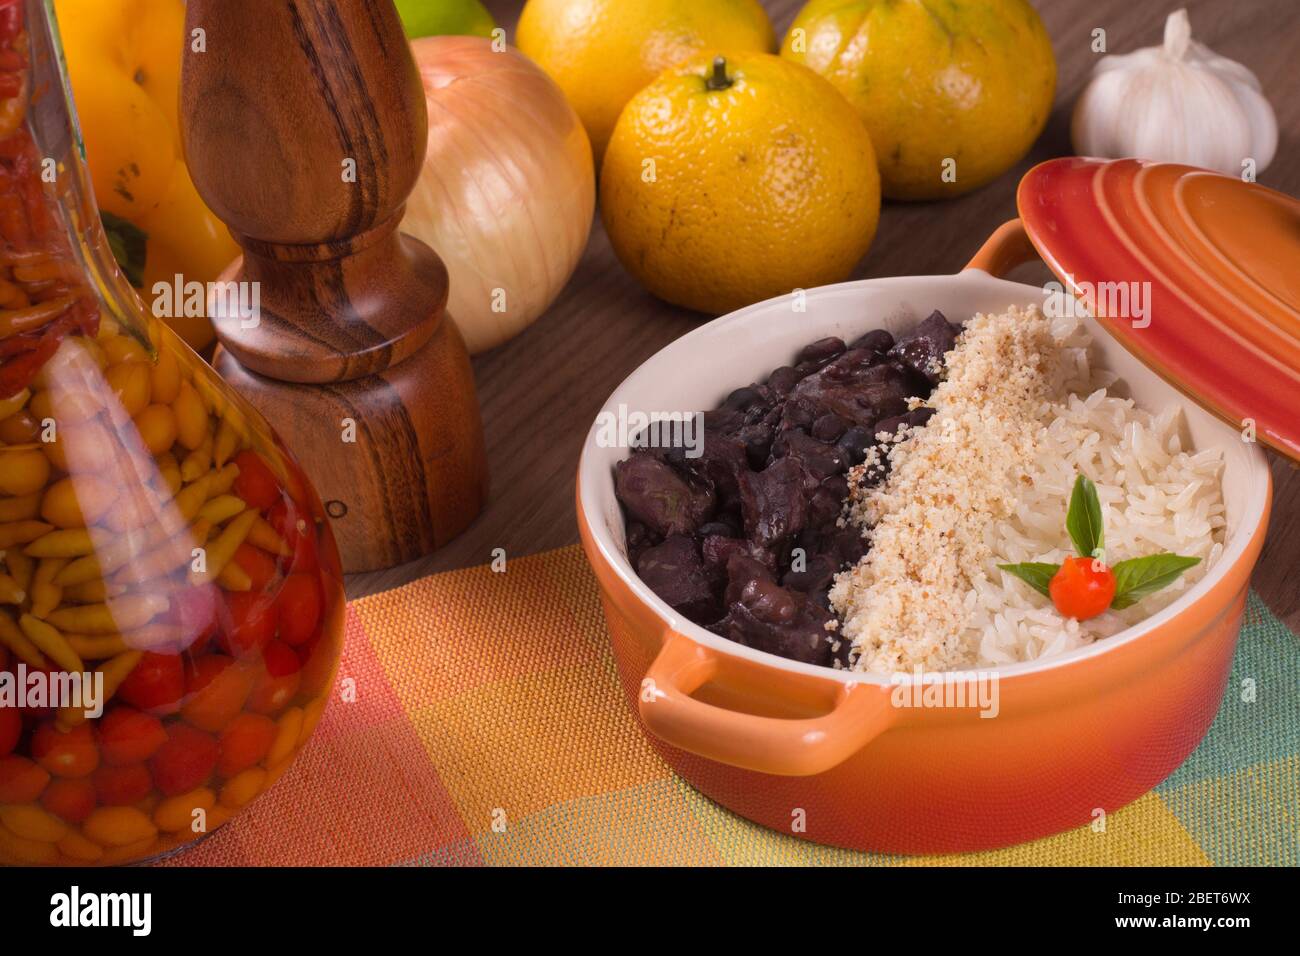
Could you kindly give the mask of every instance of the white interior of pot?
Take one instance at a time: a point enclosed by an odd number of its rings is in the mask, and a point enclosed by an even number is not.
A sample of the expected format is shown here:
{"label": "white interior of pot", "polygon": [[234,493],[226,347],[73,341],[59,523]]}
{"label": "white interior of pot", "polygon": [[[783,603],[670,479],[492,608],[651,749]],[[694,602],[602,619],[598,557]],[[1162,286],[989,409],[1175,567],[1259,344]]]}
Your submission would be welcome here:
{"label": "white interior of pot", "polygon": [[[1046,295],[1042,288],[999,280],[975,269],[952,276],[905,277],[859,281],[807,291],[798,312],[794,295],[758,303],[708,323],[670,344],[634,371],[611,396],[603,410],[616,414],[619,407],[644,412],[693,412],[714,408],[730,391],[765,377],[773,368],[790,363],[803,345],[829,335],[851,340],[876,327],[898,335],[938,308],[952,321],[963,321],[978,312],[1003,311],[1009,306],[1044,305],[1061,294]],[[1115,648],[1175,615],[1205,592],[1238,559],[1263,517],[1269,483],[1267,462],[1257,443],[1244,443],[1240,432],[1213,417],[1150,371],[1089,319],[1094,341],[1094,364],[1114,371],[1124,383],[1120,390],[1151,411],[1175,402],[1183,407],[1189,436],[1195,449],[1221,448],[1224,454],[1225,550],[1215,567],[1176,601],[1138,625],[1108,639],[1049,660],[1011,665],[998,670],[1007,675],[1058,666]],[[726,640],[677,614],[642,583],[626,558],[624,520],[614,493],[613,465],[629,453],[627,448],[598,446],[596,424],[589,433],[579,470],[582,507],[598,546],[640,598],[655,608],[674,629],[712,648],[793,670],[840,679],[876,679],[794,662]]]}

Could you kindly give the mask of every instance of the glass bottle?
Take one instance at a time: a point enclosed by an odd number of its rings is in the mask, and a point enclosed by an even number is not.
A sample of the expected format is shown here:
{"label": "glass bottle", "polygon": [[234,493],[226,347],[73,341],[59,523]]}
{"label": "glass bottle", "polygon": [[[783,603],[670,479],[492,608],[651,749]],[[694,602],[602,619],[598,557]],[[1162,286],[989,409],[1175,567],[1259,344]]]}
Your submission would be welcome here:
{"label": "glass bottle", "polygon": [[116,265],[94,204],[50,0],[0,0],[0,863],[77,865],[134,862],[171,852],[213,831],[273,784],[305,743],[322,715],[341,651],[343,594],[337,550],[315,491],[268,425],[138,299]]}

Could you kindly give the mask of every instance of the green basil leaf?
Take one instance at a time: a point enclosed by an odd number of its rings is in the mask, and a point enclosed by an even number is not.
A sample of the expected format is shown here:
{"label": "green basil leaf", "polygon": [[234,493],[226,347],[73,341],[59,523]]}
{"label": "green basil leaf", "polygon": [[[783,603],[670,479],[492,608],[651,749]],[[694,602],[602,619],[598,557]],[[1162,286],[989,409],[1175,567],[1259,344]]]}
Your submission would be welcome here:
{"label": "green basil leaf", "polygon": [[1099,552],[1104,548],[1101,505],[1093,482],[1081,474],[1077,478],[1072,492],[1067,515],[1067,530],[1079,555],[1085,557],[1099,556]]}
{"label": "green basil leaf", "polygon": [[1186,557],[1168,553],[1162,553],[1116,563],[1112,569],[1116,579],[1116,593],[1111,605],[1113,609],[1124,609],[1175,581],[1183,572],[1199,563],[1201,559],[1197,557]]}
{"label": "green basil leaf", "polygon": [[147,233],[134,224],[109,212],[100,212],[111,250],[121,269],[133,287],[138,288],[142,287],[147,253]]}
{"label": "green basil leaf", "polygon": [[1044,596],[1050,598],[1049,584],[1061,565],[1037,562],[1026,562],[1015,564],[998,564],[999,568],[1019,578],[1024,581]]}

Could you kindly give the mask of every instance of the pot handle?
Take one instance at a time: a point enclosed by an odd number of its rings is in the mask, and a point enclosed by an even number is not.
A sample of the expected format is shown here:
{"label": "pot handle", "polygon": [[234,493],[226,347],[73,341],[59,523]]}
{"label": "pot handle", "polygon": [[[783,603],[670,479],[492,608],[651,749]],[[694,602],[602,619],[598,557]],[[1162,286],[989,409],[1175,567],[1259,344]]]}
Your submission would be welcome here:
{"label": "pot handle", "polygon": [[670,633],[643,680],[639,696],[639,713],[646,727],[660,739],[676,747],[725,764],[764,773],[787,776],[811,776],[832,769],[869,742],[893,722],[896,709],[891,705],[889,689],[867,684],[845,684],[828,713],[807,719],[773,718],[735,711],[697,700],[690,695],[714,677],[735,665],[732,659],[675,632]]}
{"label": "pot handle", "polygon": [[994,231],[964,268],[982,270],[995,277],[1002,277],[1017,266],[1033,260],[1038,254],[1028,237],[1021,220],[1017,218],[1004,223]]}

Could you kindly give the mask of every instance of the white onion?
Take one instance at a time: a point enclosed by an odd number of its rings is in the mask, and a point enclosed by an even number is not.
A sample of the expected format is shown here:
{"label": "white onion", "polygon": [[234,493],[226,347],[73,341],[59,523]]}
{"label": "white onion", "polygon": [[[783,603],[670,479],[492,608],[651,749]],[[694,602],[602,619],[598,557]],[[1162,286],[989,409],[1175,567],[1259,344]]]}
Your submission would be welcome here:
{"label": "white onion", "polygon": [[450,275],[449,313],[463,334],[471,354],[490,349],[516,335],[547,309],[566,283],[584,250],[591,225],[595,199],[593,160],[586,131],[558,86],[533,62],[511,47],[494,52],[493,41],[475,37],[435,36],[414,40],[411,47],[423,82],[428,108],[428,148],[422,173],[408,201],[402,229],[431,245],[444,260]]}

